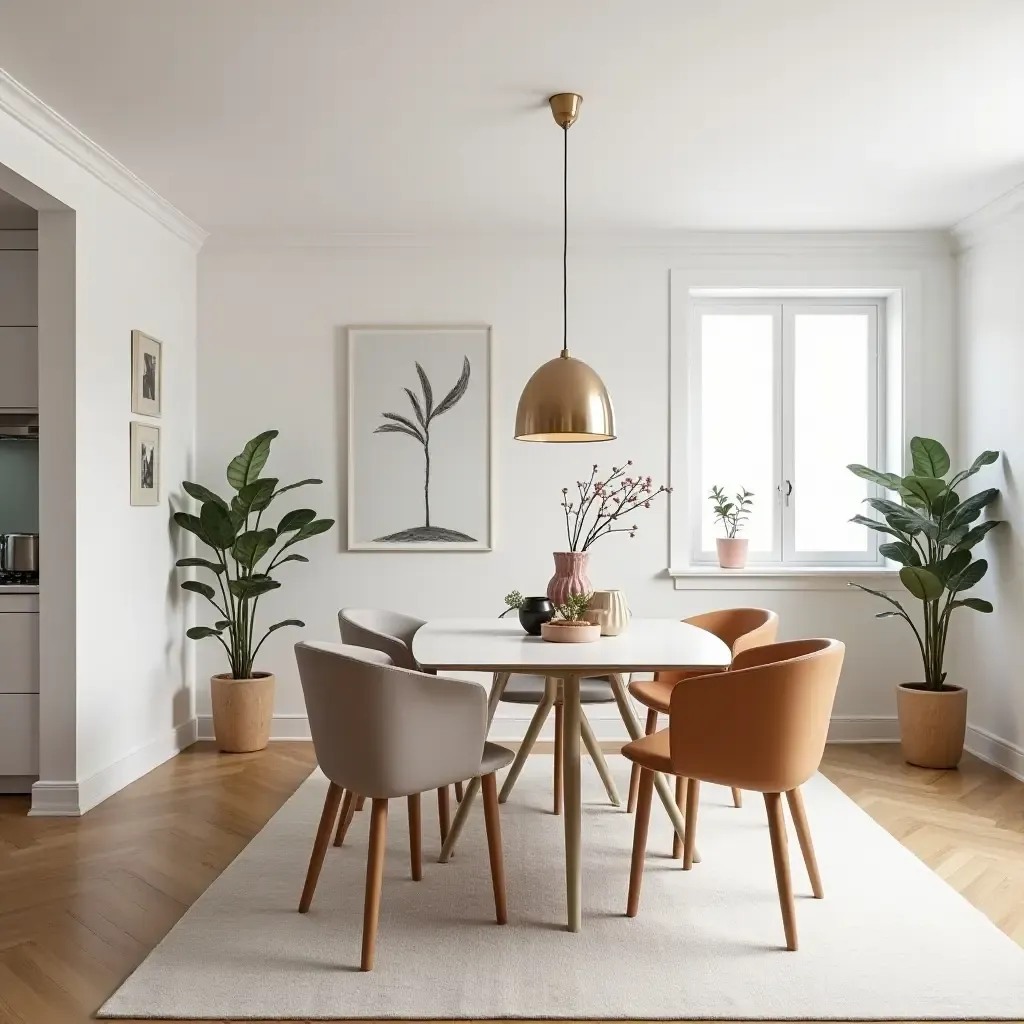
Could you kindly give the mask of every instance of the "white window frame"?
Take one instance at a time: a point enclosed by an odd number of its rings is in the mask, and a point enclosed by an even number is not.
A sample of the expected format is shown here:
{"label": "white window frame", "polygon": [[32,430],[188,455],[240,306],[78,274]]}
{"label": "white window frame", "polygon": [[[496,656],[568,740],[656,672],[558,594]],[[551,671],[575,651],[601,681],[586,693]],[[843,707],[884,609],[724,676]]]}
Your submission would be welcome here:
{"label": "white window frame", "polygon": [[[886,299],[877,297],[829,296],[818,294],[812,296],[691,298],[688,313],[689,357],[688,384],[690,470],[689,475],[690,564],[704,567],[715,563],[715,554],[703,548],[703,516],[705,497],[702,486],[701,441],[702,420],[701,363],[702,335],[700,320],[706,314],[738,313],[771,315],[773,324],[774,410],[774,478],[777,482],[771,498],[775,521],[771,551],[750,552],[749,563],[763,568],[773,566],[778,568],[842,566],[881,567],[886,563],[878,550],[878,534],[869,530],[865,551],[795,552],[794,529],[801,482],[794,480],[794,435],[793,412],[794,317],[800,313],[818,310],[839,314],[866,311],[869,317],[868,370],[869,374],[868,463],[879,467],[887,464],[886,396],[887,373],[885,355]],[[877,496],[879,488],[868,484],[868,496]]]}

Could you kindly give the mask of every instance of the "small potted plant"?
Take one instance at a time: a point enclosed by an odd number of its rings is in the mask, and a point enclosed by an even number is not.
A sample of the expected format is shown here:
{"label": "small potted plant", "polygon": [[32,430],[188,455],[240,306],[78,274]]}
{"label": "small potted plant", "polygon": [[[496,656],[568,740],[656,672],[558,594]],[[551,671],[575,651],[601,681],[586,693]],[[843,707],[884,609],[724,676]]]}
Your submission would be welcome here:
{"label": "small potted plant", "polygon": [[518,611],[518,615],[521,626],[528,634],[536,636],[540,635],[543,623],[550,621],[556,612],[551,601],[546,596],[537,596],[525,597],[517,590],[512,590],[504,599],[507,608],[498,617],[502,618],[514,610]]}
{"label": "small potted plant", "polygon": [[721,523],[725,531],[725,537],[715,538],[720,567],[727,569],[742,569],[746,565],[748,550],[748,539],[737,535],[748,519],[752,508],[754,494],[743,487],[730,499],[722,488],[716,485],[712,487],[709,499],[712,503],[714,520]]}
{"label": "small potted plant", "polygon": [[191,640],[215,638],[225,650],[230,670],[211,677],[211,698],[215,737],[222,752],[243,752],[263,749],[268,744],[273,708],[275,675],[254,668],[259,649],[270,634],[285,626],[305,626],[300,619],[286,619],[268,626],[258,642],[255,626],[259,597],[282,586],[270,573],[287,562],[307,562],[309,558],[295,551],[296,545],[333,527],[333,519],[318,519],[313,509],[294,509],[285,513],[274,528],[260,524],[270,504],[281,494],[302,486],[322,483],[320,479],[308,479],[281,487],[277,478],[261,476],[277,431],[272,429],[253,438],[227,466],[227,481],[235,492],[228,501],[201,484],[185,481],[182,488],[202,505],[198,516],[181,510],[173,515],[176,525],[193,534],[211,550],[212,558],[186,557],[176,561],[180,568],[202,568],[212,573],[215,585],[189,578],[181,583],[182,589],[205,597],[217,614],[212,626],[194,626],[186,631]]}
{"label": "small potted plant", "polygon": [[920,629],[899,600],[885,593],[857,584],[849,584],[884,600],[895,609],[876,613],[878,618],[900,618],[910,626],[922,656],[923,679],[899,683],[896,690],[902,754],[909,763],[928,768],[955,768],[962,757],[967,715],[967,689],[947,682],[944,659],[951,614],[961,607],[988,614],[994,610],[990,601],[964,595],[986,575],[988,561],[974,558],[972,551],[1000,521],[978,521],[984,508],[996,500],[999,491],[990,487],[962,500],[957,490],[971,477],[998,459],[998,451],[984,451],[969,468],[950,476],[950,459],[944,447],[934,439],[915,437],[910,442],[912,473],[903,477],[855,464],[848,467],[855,475],[896,493],[901,501],[873,497],[864,500],[883,517],[883,521],[856,514],[852,521],[892,538],[878,548],[882,555],[902,565],[898,577],[911,596],[921,602],[923,625]]}
{"label": "small potted plant", "polygon": [[601,626],[590,622],[584,618],[589,606],[592,594],[574,594],[568,596],[565,602],[556,608],[556,617],[541,626],[541,637],[548,642],[569,643],[591,642],[599,639],[601,635]]}

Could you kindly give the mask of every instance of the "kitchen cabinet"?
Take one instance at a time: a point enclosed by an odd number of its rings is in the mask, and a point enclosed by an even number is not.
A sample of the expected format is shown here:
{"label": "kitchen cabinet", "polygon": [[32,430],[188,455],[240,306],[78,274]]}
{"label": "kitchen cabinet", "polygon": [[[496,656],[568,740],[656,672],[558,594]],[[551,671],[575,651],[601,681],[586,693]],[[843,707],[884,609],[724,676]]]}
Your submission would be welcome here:
{"label": "kitchen cabinet", "polygon": [[2,594],[0,598],[0,792],[27,789],[28,785],[4,785],[7,780],[38,776],[39,629],[38,598],[34,595]]}
{"label": "kitchen cabinet", "polygon": [[0,326],[0,412],[7,410],[35,410],[38,406],[38,366],[37,327],[8,327]]}
{"label": "kitchen cabinet", "polygon": [[38,326],[38,286],[37,282],[38,252],[33,249],[0,249],[0,326]]}

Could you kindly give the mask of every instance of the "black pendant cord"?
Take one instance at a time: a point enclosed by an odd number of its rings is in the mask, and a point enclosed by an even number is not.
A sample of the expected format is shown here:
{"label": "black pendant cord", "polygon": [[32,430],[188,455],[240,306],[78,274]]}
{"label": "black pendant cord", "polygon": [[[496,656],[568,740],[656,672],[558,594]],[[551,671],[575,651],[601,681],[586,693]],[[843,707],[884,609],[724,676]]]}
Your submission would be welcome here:
{"label": "black pendant cord", "polygon": [[563,160],[563,342],[562,351],[563,355],[568,355],[567,340],[567,227],[568,209],[567,186],[567,153],[568,125],[564,125],[563,130],[564,145]]}

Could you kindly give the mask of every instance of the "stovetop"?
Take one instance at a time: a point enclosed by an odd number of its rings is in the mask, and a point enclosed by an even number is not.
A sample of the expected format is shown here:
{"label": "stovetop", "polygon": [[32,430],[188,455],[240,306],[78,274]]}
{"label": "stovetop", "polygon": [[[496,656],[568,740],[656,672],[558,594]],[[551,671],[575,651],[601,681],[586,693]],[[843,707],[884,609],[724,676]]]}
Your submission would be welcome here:
{"label": "stovetop", "polygon": [[0,587],[7,586],[37,586],[39,583],[39,574],[35,573],[0,570]]}

